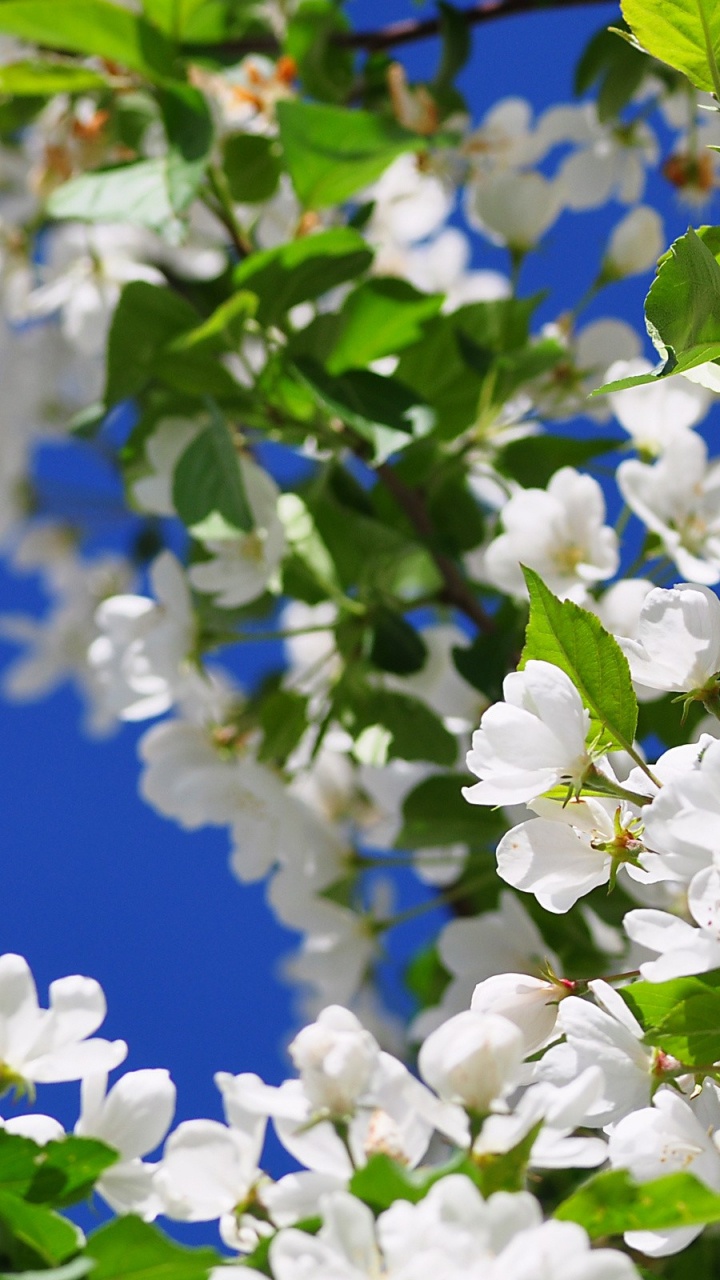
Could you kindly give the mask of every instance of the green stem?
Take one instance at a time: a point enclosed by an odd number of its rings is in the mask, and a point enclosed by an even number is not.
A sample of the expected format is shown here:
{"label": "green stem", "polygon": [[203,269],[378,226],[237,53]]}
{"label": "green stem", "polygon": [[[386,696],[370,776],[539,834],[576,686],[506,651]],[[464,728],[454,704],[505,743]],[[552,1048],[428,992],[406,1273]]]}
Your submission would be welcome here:
{"label": "green stem", "polygon": [[252,244],[236,219],[234,210],[224,173],[216,165],[209,165],[207,171],[207,179],[212,192],[220,208],[219,215],[230,235],[234,247],[240,258],[245,258],[253,252]]}

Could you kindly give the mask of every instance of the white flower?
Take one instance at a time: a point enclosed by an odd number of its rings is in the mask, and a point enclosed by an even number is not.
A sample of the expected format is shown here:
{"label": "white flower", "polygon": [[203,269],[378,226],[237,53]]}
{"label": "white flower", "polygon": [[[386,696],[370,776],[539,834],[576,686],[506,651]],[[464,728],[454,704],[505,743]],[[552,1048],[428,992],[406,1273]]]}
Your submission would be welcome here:
{"label": "white flower", "polygon": [[200,592],[214,595],[216,606],[230,608],[245,604],[261,595],[285,552],[285,536],[277,510],[278,488],[269,474],[248,458],[240,457],[239,462],[249,505],[253,515],[254,527],[250,532],[220,539],[210,538],[203,540],[203,546],[213,554],[209,560],[194,564],[189,571],[190,582]]}
{"label": "white flower", "polygon": [[466,304],[479,301],[491,301],[509,296],[511,288],[509,279],[498,272],[490,270],[470,270],[471,250],[468,238],[457,227],[445,227],[433,241],[404,251],[400,264],[402,276],[418,288],[430,293],[441,292],[447,295],[442,311],[449,313]]}
{"label": "white flower", "polygon": [[588,102],[576,107],[559,106],[546,112],[539,123],[539,136],[560,140],[565,137],[577,143],[577,147],[561,164],[557,178],[565,190],[565,202],[572,210],[586,210],[602,206],[614,195],[624,204],[634,204],[641,198],[645,181],[645,166],[656,164],[659,151],[657,138],[645,122],[635,122],[631,131],[600,122],[595,103]]}
{"label": "white flower", "polygon": [[466,199],[466,215],[470,224],[485,235],[495,244],[506,245],[512,250],[520,253],[532,250],[562,211],[564,192],[561,185],[550,181],[536,171],[519,173],[506,171],[474,185],[468,185]]}
{"label": "white flower", "polygon": [[163,1141],[172,1121],[175,1108],[176,1090],[167,1070],[128,1071],[107,1093],[107,1074],[86,1075],[82,1085],[82,1111],[74,1131],[81,1136],[98,1138],[119,1153],[120,1160],[103,1173],[97,1184],[97,1190],[116,1213],[135,1213],[150,1221],[162,1211],[163,1203],[154,1188],[153,1179],[157,1165],[146,1163],[140,1158],[152,1151]]}
{"label": "white flower", "polygon": [[194,632],[194,617],[182,568],[171,552],[163,551],[154,562],[150,573],[151,583],[156,599],[132,595],[113,596],[103,602],[95,615],[100,634],[89,647],[88,658],[108,711],[124,720],[138,720],[161,714],[171,706],[185,676],[185,664],[193,644]]}
{"label": "white flower", "polygon": [[105,997],[99,984],[93,979],[73,975],[50,983],[50,1005],[47,1010],[39,1008],[35,984],[26,961],[18,955],[8,953],[0,958],[0,1089],[24,1088],[31,1092],[33,1084],[75,1080],[92,1073],[111,1070],[122,1062],[127,1053],[127,1045],[121,1040],[110,1042],[93,1036],[106,1014]]}
{"label": "white flower", "polygon": [[708,584],[716,583],[720,578],[720,462],[708,463],[707,447],[701,437],[690,430],[671,437],[661,458],[652,465],[633,459],[622,462],[617,471],[617,482],[626,503],[651,531],[659,536],[669,557],[688,580]]}
{"label": "white flower", "polygon": [[418,1059],[420,1074],[445,1101],[458,1103],[476,1112],[488,1111],[492,1102],[511,1091],[515,1084],[524,1054],[524,1038],[518,1027],[507,1019],[498,1015],[468,1011],[454,1016],[431,1033],[420,1048]]}
{"label": "white flower", "polygon": [[440,228],[447,218],[453,203],[453,194],[448,191],[444,183],[434,174],[422,172],[413,153],[398,156],[367,193],[367,199],[374,201],[372,214],[366,229],[366,234],[371,243],[379,246],[380,253],[374,269],[382,271],[383,248],[387,245],[407,245],[424,240]]}
{"label": "white flower", "polygon": [[[569,800],[565,805],[552,801],[535,801],[531,806],[542,815],[517,825],[503,836],[496,851],[499,876],[514,887],[533,894],[545,909],[558,914],[568,911],[579,898],[610,879],[614,864],[626,865],[630,876],[644,879],[644,871],[631,864],[644,849],[636,833],[638,811],[612,800],[588,796]],[[626,855],[631,863],[625,864]]]}
{"label": "white flower", "polygon": [[[653,1105],[636,1111],[620,1120],[610,1133],[608,1153],[612,1167],[628,1169],[635,1180],[642,1183],[676,1172],[689,1172],[713,1191],[720,1191],[720,1154],[712,1133],[720,1121],[715,1087],[708,1082],[696,1101],[689,1103],[668,1088],[661,1089],[653,1098]],[[630,1246],[652,1257],[668,1256],[684,1248],[702,1232],[702,1226],[671,1230],[627,1232],[625,1238]]]}
{"label": "white flower", "polygon": [[315,1108],[343,1116],[353,1110],[358,1097],[366,1091],[379,1063],[379,1046],[372,1035],[364,1029],[355,1015],[340,1006],[330,1006],[322,1011],[315,1023],[305,1027],[290,1044],[289,1053],[300,1074],[308,1098]]}
{"label": "white flower", "polygon": [[536,1078],[563,1085],[575,1079],[589,1067],[601,1067],[604,1080],[603,1094],[591,1103],[581,1123],[593,1127],[600,1127],[616,1121],[649,1103],[653,1078],[653,1052],[642,1043],[645,1033],[619,994],[605,983],[598,980],[590,983],[591,991],[602,1008],[586,999],[570,996],[561,1003],[558,1018],[559,1030],[565,1033],[566,1043],[549,1048],[536,1069]]}
{"label": "white flower", "polygon": [[720,742],[706,735],[698,744],[689,744],[666,754],[659,764],[669,757],[671,766],[677,761],[679,767],[658,775],[665,784],[644,812],[645,827],[644,842],[655,853],[645,855],[642,860],[649,869],[656,863],[662,878],[688,885],[697,874],[713,864],[716,858],[720,833]]}
{"label": "white flower", "polygon": [[650,909],[631,910],[625,915],[623,925],[629,937],[643,948],[658,953],[658,959],[641,963],[640,972],[647,981],[660,982],[686,975],[707,972],[720,966],[720,871],[715,867],[708,867],[693,876],[688,893],[688,909],[698,928],[667,912]]}
{"label": "white flower", "polygon": [[614,228],[603,257],[601,271],[606,278],[619,279],[644,273],[654,267],[664,247],[665,242],[663,222],[657,211],[649,206],[641,205],[632,209]]}
{"label": "white flower", "polygon": [[[668,378],[610,393],[607,398],[616,419],[629,434],[638,449],[660,455],[677,435],[685,439],[684,433],[704,417],[708,410],[711,398],[707,390],[682,378]],[[652,372],[653,365],[641,356],[629,358],[625,356],[611,364],[606,370],[605,381],[611,382]]]}
{"label": "white flower", "polygon": [[484,713],[480,728],[473,734],[472,747],[467,756],[467,768],[482,780],[462,791],[469,803],[494,805],[521,803],[533,799],[560,783],[576,784],[581,780],[590,763],[585,744],[590,721],[579,694],[569,677],[559,668],[545,662],[530,660],[522,671],[510,673],[503,682],[504,702],[495,704]]}
{"label": "white flower", "polygon": [[682,583],[670,589],[655,588],[647,593],[640,613],[635,640],[619,636],[619,643],[629,662],[633,679],[645,686],[667,692],[688,692],[704,688],[720,670],[720,600],[707,586]]}
{"label": "white flower", "polygon": [[462,145],[462,155],[470,164],[471,178],[479,182],[501,171],[514,171],[533,163],[541,157],[543,151],[532,128],[532,107],[526,100],[516,97],[508,97],[497,102],[486,114],[478,127],[467,134]]}
{"label": "white flower", "polygon": [[560,1001],[569,995],[572,983],[565,985],[519,973],[503,973],[489,977],[476,986],[472,997],[471,1008],[474,1012],[496,1014],[508,1019],[516,1025],[522,1033],[524,1041],[524,1055],[528,1056],[547,1043],[554,1035]]}
{"label": "white flower", "polygon": [[492,541],[486,551],[484,565],[488,580],[501,589],[517,596],[526,596],[526,589],[520,565],[525,565],[537,571],[551,591],[563,598],[583,587],[613,576],[619,564],[617,538],[613,530],[605,524],[605,501],[600,485],[591,477],[565,466],[554,474],[546,489],[523,489],[512,496],[500,513],[505,532]]}

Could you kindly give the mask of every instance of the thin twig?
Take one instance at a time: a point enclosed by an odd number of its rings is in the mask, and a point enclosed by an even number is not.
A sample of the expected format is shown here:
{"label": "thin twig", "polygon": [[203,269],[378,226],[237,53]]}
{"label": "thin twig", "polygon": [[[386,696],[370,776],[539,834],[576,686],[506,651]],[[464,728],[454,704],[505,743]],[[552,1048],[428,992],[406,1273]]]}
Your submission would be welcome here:
{"label": "thin twig", "polygon": [[[361,49],[371,52],[383,51],[437,36],[440,30],[440,18],[436,16],[426,19],[409,19],[393,23],[378,29],[333,33],[330,38],[331,43],[339,47]],[[462,11],[460,15],[470,27],[502,17],[554,9],[563,9],[600,4],[608,4],[611,0],[485,0]],[[214,46],[197,46],[197,52],[219,52],[241,56],[252,53],[277,54],[281,52],[281,42],[271,34],[228,41]],[[188,51],[192,53],[195,47],[190,46]]]}

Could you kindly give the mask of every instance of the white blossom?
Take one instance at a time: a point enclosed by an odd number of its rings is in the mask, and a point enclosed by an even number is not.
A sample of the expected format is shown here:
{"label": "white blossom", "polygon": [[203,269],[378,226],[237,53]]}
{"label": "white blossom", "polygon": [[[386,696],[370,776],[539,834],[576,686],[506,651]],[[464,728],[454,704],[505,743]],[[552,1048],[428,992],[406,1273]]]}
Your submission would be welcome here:
{"label": "white blossom", "polygon": [[86,1075],[82,1084],[82,1111],[74,1131],[80,1136],[98,1138],[119,1153],[119,1160],[102,1174],[96,1185],[98,1191],[116,1213],[135,1213],[150,1221],[162,1211],[163,1203],[154,1188],[154,1173],[157,1165],[143,1161],[141,1157],[153,1151],[165,1138],[174,1114],[176,1091],[167,1071],[157,1069],[127,1072],[107,1092],[107,1074]]}
{"label": "white blossom", "polygon": [[619,279],[646,272],[653,267],[663,250],[665,242],[664,228],[662,219],[656,210],[645,204],[634,207],[614,228],[604,254],[601,269],[606,278]]}
{"label": "white blossom", "polygon": [[253,516],[254,526],[248,533],[228,530],[227,536],[203,538],[203,545],[211,554],[211,559],[193,564],[188,575],[191,583],[198,591],[214,595],[217,607],[230,608],[247,603],[260,595],[278,566],[285,549],[284,530],[277,511],[278,488],[268,473],[248,458],[240,457],[239,462],[249,506]]}
{"label": "white blossom", "polygon": [[[627,432],[638,449],[653,454],[661,454],[678,435],[685,440],[684,433],[704,417],[708,410],[711,397],[705,389],[682,378],[671,378],[664,380],[658,379],[652,382],[610,393],[607,398],[616,419]],[[653,365],[642,356],[624,357],[612,363],[606,370],[605,381],[611,382],[652,372]]]}

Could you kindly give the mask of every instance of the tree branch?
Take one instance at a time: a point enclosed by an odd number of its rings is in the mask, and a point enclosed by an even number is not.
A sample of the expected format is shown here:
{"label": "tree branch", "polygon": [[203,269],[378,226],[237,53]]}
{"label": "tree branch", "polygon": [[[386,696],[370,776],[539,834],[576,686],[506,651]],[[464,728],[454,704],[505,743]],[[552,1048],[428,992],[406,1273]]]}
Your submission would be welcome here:
{"label": "tree branch", "polygon": [[[331,43],[344,48],[364,49],[368,52],[377,52],[412,43],[439,35],[440,19],[436,16],[428,19],[406,19],[378,29],[335,33],[330,37]],[[613,0],[484,0],[459,12],[468,26],[474,26],[497,18],[552,9],[563,9],[601,4],[609,5]],[[241,57],[249,53],[279,54],[283,49],[275,36],[267,35],[234,40],[213,46],[197,46],[197,53],[219,51]]]}
{"label": "tree branch", "polygon": [[419,490],[408,487],[390,465],[383,463],[374,468],[376,474],[388,489],[425,543],[443,579],[444,584],[443,601],[460,609],[485,635],[495,631],[495,624],[473,593],[462,573],[453,559],[444,553],[433,549],[435,531],[422,494]]}

